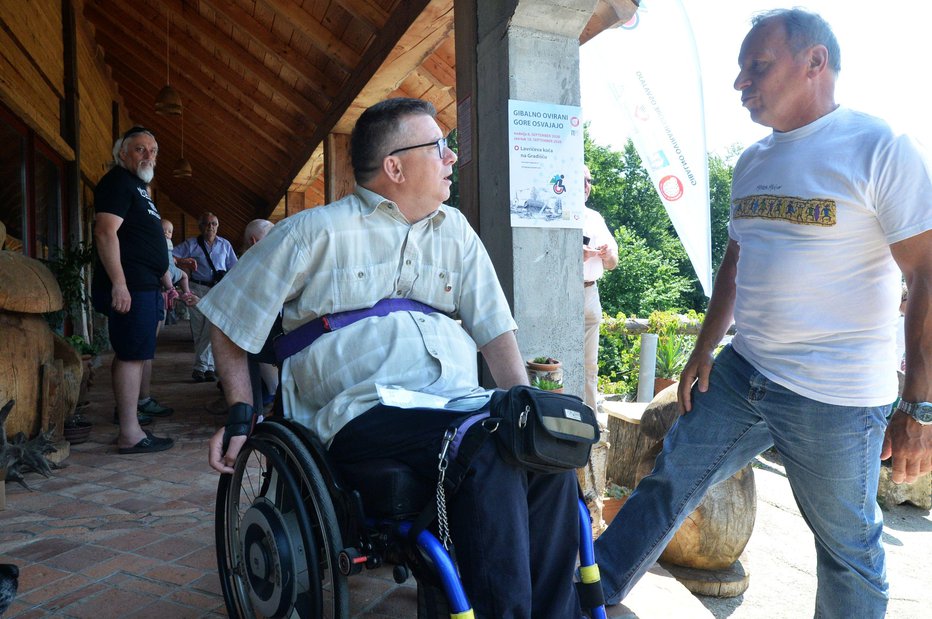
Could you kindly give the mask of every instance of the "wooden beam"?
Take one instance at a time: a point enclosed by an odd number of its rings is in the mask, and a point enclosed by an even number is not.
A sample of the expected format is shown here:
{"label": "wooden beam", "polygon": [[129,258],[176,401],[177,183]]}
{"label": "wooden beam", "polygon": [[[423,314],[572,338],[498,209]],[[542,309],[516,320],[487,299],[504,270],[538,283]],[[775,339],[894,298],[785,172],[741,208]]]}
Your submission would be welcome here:
{"label": "wooden beam", "polygon": [[325,192],[325,201],[329,203],[340,199],[353,192],[355,181],[350,152],[350,134],[332,133],[327,136],[324,148]]}
{"label": "wooden beam", "polygon": [[360,21],[364,22],[372,32],[377,32],[384,26],[388,19],[388,13],[381,7],[369,0],[335,0],[336,4],[341,7],[355,18]]}

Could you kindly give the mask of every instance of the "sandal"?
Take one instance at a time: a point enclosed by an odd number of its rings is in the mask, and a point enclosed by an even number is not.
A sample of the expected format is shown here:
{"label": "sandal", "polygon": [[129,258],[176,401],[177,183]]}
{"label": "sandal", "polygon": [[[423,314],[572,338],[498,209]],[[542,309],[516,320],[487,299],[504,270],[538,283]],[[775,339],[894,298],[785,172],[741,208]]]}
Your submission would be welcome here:
{"label": "sandal", "polygon": [[146,437],[133,446],[125,448],[118,448],[118,454],[128,454],[151,453],[163,451],[172,448],[174,444],[174,440],[166,437],[162,438],[157,437],[145,430]]}

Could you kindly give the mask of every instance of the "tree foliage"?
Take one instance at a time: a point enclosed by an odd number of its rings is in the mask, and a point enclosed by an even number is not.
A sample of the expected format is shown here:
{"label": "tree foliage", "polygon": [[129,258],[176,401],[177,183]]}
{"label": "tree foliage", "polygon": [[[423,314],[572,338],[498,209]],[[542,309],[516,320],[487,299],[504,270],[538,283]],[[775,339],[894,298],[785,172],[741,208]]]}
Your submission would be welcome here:
{"label": "tree foliage", "polygon": [[[707,302],[688,257],[632,142],[628,141],[621,153],[594,142],[586,127],[584,138],[585,159],[593,177],[593,185],[588,205],[601,213],[619,245],[619,267],[604,275],[600,283],[600,295],[604,311],[611,315],[619,313],[644,316],[655,310],[682,312],[689,310],[705,312]],[[709,157],[711,213],[712,263],[717,269],[727,244],[727,225],[732,167],[728,160],[714,155]]]}

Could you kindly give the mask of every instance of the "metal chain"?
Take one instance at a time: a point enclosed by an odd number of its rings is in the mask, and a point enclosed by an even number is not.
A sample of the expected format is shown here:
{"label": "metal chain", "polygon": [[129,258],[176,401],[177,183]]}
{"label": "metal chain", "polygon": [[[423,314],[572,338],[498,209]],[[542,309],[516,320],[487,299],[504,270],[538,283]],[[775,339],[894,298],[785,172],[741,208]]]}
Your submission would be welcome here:
{"label": "metal chain", "polygon": [[449,525],[447,516],[445,490],[444,487],[445,473],[449,462],[447,457],[449,448],[458,431],[458,428],[450,428],[445,433],[439,458],[438,469],[439,473],[436,493],[437,507],[438,530],[441,541],[445,549],[449,551],[452,544],[450,538]]}

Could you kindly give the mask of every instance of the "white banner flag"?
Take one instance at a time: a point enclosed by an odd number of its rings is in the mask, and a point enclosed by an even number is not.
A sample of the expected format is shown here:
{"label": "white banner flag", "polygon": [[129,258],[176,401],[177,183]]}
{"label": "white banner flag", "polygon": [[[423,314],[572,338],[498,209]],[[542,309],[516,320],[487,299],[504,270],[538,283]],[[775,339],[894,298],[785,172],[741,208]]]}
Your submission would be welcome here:
{"label": "white banner flag", "polygon": [[601,33],[580,48],[581,78],[586,95],[584,115],[600,126],[600,135],[614,136],[613,147],[621,148],[629,136],[636,148],[686,251],[706,295],[711,293],[711,246],[708,167],[701,79],[694,37],[684,8],[679,0],[642,0],[636,14],[629,22]]}

